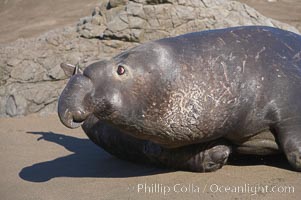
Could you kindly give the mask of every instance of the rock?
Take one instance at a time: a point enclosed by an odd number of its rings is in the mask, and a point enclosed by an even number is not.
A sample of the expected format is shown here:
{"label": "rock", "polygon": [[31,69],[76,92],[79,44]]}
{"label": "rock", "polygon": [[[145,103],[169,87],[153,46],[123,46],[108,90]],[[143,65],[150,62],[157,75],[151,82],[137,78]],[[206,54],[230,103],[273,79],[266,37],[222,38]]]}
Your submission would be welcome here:
{"label": "rock", "polygon": [[91,24],[95,25],[99,25],[103,24],[103,17],[102,17],[98,15],[94,16],[93,16],[91,20]]}
{"label": "rock", "polygon": [[6,66],[4,65],[0,65],[0,88],[6,84],[8,79],[11,77],[9,77],[10,75],[10,69],[8,68],[9,66],[4,67]]}
{"label": "rock", "polygon": [[12,96],[12,95],[8,97],[6,104],[6,114],[12,117],[12,116],[16,116],[17,114],[17,107],[14,96]]}
{"label": "rock", "polygon": [[12,58],[7,61],[7,65],[10,66],[15,66],[17,65],[22,61],[18,59],[19,58],[14,57]]}
{"label": "rock", "polygon": [[41,81],[43,80],[43,76],[45,73],[45,69],[37,63],[26,60],[25,60],[16,66],[14,66],[10,74],[11,78],[16,80],[17,81],[23,81],[34,82]]}
{"label": "rock", "polygon": [[120,32],[125,30],[129,28],[128,20],[126,16],[125,18],[123,17],[127,15],[125,14],[127,13],[123,12],[119,14],[118,17],[116,17],[111,21],[107,23],[107,30],[108,30],[114,33],[115,32]]}
{"label": "rock", "polygon": [[61,69],[60,65],[56,65],[56,66],[52,68],[45,73],[46,77],[45,75],[44,80],[63,80],[65,78],[65,74],[64,73]]}
{"label": "rock", "polygon": [[6,115],[11,116],[24,115],[32,113],[38,112],[47,106],[47,105],[55,103],[57,101],[57,97],[62,90],[62,86],[66,81],[57,81],[55,82],[48,82],[30,83],[26,84],[18,83],[14,83],[8,86],[6,92],[6,99],[4,107],[6,108],[5,113]]}
{"label": "rock", "polygon": [[159,4],[163,4],[172,3],[175,1],[173,0],[146,0],[143,2],[140,3],[145,3],[153,5]]}
{"label": "rock", "polygon": [[[265,25],[274,26],[293,31],[297,31],[297,30],[287,25],[265,17],[250,7],[238,2],[223,0],[182,0],[178,1],[174,0],[166,1],[130,1],[124,6],[116,7],[103,14],[105,15],[107,20],[107,28],[104,32],[104,39],[117,39],[138,42],[144,42],[150,40],[158,39],[162,37],[178,35],[190,31],[197,31],[205,29],[223,28],[223,27],[243,25]],[[161,34],[153,34],[158,31]],[[115,11],[110,11],[115,9]]]}
{"label": "rock", "polygon": [[140,43],[165,37],[173,36],[189,32],[243,25],[265,25],[277,27],[295,32],[298,32],[296,28],[269,18],[265,17],[252,8],[239,2],[224,0],[103,0],[93,11],[91,15],[80,19],[76,27],[68,27],[50,31],[36,38],[18,40],[10,44],[0,46],[0,116],[12,116],[25,115],[36,112],[45,114],[56,111],[57,101],[59,95],[66,82],[67,78],[59,67],[62,62],[74,64],[79,64],[81,68],[96,60],[109,58],[118,53]]}
{"label": "rock", "polygon": [[85,26],[83,30],[82,30],[80,35],[83,37],[88,39],[95,38],[103,37],[103,34],[107,27],[105,26],[100,26],[93,24],[87,24],[89,25]]}
{"label": "rock", "polygon": [[134,2],[131,1],[127,4],[126,9],[127,13],[130,15],[139,17],[145,19],[144,9],[143,11],[144,6],[141,4]]}
{"label": "rock", "polygon": [[109,3],[108,8],[112,8],[124,5],[129,1],[127,0],[109,0]]}

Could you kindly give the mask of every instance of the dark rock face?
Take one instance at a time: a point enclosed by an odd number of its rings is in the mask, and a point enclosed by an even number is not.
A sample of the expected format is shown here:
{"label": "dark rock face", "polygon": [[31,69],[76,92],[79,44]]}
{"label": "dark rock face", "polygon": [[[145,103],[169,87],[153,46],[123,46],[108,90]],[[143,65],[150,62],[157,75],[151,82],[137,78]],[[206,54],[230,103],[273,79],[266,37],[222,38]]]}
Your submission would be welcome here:
{"label": "dark rock face", "polygon": [[276,27],[292,31],[298,32],[295,28],[277,21],[267,18],[248,6],[234,1],[221,0],[107,0],[93,10],[92,15],[79,20],[77,27],[67,27],[63,29],[54,30],[32,39],[18,40],[8,45],[0,46],[0,116],[11,116],[24,115],[32,113],[48,113],[56,111],[57,99],[66,83],[66,78],[59,64],[63,62],[74,64],[78,64],[83,68],[89,63],[96,60],[108,58],[124,50],[143,42],[200,30],[220,28],[243,25],[264,25]]}

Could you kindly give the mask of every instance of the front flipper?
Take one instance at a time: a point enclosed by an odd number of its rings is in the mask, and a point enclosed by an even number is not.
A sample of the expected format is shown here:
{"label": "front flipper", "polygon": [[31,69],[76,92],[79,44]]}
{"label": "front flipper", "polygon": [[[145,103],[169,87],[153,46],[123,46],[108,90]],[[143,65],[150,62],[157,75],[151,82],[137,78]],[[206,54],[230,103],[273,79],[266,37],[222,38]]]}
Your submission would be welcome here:
{"label": "front flipper", "polygon": [[221,168],[225,165],[229,156],[231,152],[231,147],[227,144],[225,140],[221,139],[215,141],[199,144],[195,144],[183,147],[172,149],[167,149],[160,146],[149,141],[145,146],[144,152],[153,163],[162,165],[166,167],[178,170],[184,170],[198,172],[208,172],[215,171]]}
{"label": "front flipper", "polygon": [[126,160],[140,163],[151,164],[167,168],[199,172],[205,172],[214,171],[222,167],[226,162],[231,150],[229,145],[222,139],[206,143],[191,145],[179,148],[171,149],[164,148],[159,145],[146,140],[137,139],[120,131],[119,130],[100,121],[92,115],[83,123],[83,129],[91,140],[98,145],[111,154],[119,158]]}

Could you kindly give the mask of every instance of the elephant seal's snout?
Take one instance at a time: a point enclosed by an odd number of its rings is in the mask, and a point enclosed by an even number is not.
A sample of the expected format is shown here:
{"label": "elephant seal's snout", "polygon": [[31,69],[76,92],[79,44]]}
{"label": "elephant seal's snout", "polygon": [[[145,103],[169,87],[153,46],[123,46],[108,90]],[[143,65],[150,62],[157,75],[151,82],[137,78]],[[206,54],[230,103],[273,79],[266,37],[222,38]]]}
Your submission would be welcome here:
{"label": "elephant seal's snout", "polygon": [[91,94],[94,88],[92,82],[89,78],[85,76],[80,73],[77,73],[71,77],[67,85],[60,96],[58,103],[58,114],[61,121],[66,127],[71,128],[75,128],[79,127],[82,123],[91,113],[93,109],[91,98]]}

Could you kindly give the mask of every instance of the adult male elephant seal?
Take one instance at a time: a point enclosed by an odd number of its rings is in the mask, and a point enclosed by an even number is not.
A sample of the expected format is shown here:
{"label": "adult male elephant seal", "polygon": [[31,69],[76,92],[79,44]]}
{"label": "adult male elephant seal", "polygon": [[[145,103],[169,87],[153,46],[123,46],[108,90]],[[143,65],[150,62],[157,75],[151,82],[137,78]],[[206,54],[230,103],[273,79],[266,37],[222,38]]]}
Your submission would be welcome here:
{"label": "adult male elephant seal", "polygon": [[249,26],[191,33],[146,43],[122,53],[107,61],[100,61],[90,65],[81,74],[78,69],[62,64],[63,69],[75,71],[59,99],[58,113],[63,124],[70,128],[75,128],[83,124],[83,129],[94,142],[118,157],[130,160],[159,164],[177,169],[196,171],[212,171],[222,167],[225,163],[231,151],[236,153],[265,155],[283,151],[291,165],[296,171],[301,171],[301,36],[290,32],[270,27]]}

